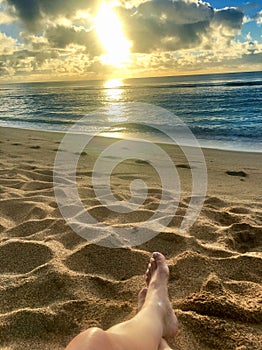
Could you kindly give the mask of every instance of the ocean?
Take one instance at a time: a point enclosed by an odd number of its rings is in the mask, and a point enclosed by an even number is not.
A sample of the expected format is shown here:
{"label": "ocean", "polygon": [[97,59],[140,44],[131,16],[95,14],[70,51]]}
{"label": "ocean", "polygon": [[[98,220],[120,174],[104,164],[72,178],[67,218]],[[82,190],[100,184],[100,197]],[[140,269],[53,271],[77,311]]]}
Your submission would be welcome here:
{"label": "ocean", "polygon": [[[201,146],[211,148],[234,150],[262,152],[262,72],[244,73],[217,74],[153,78],[119,79],[104,81],[83,81],[0,84],[0,126],[55,131],[65,131],[73,125],[81,118],[87,115],[88,125],[86,129],[93,133],[103,131],[106,126],[110,127],[110,121],[93,112],[100,108],[115,108],[129,102],[144,103],[161,107],[169,112],[168,116],[159,109],[159,113],[153,116],[144,112],[142,116],[123,110],[123,118],[117,121],[119,128],[114,126],[112,130],[115,136],[121,136],[129,131],[135,137],[143,137],[143,133],[147,132],[144,125],[163,130],[168,130],[171,134],[178,126],[176,116],[189,127]],[[107,134],[112,136],[112,132]]]}

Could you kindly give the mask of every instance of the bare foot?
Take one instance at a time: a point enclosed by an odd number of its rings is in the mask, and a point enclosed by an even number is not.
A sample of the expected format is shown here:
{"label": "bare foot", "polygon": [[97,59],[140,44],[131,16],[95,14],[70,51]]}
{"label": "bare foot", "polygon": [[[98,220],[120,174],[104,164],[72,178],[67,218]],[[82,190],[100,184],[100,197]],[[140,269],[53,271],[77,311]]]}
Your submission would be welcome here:
{"label": "bare foot", "polygon": [[138,301],[137,312],[139,312],[144,304],[146,298],[147,292],[147,288],[142,288],[139,293],[138,296]]}
{"label": "bare foot", "polygon": [[[138,295],[138,303],[137,312],[139,312],[144,304],[146,298],[147,292],[147,288],[142,288]],[[158,350],[172,350],[164,339],[162,338],[160,343],[159,346]]]}
{"label": "bare foot", "polygon": [[162,337],[161,342],[159,346],[158,350],[172,350],[166,341],[166,339],[165,341]]}
{"label": "bare foot", "polygon": [[176,316],[173,311],[168,295],[168,290],[167,286],[169,274],[169,269],[165,257],[161,253],[155,252],[152,256],[146,272],[146,281],[148,289],[146,296],[146,302],[151,302],[155,303],[157,299],[158,306],[162,309],[163,321],[163,338],[172,338],[176,335],[178,327],[178,322]]}

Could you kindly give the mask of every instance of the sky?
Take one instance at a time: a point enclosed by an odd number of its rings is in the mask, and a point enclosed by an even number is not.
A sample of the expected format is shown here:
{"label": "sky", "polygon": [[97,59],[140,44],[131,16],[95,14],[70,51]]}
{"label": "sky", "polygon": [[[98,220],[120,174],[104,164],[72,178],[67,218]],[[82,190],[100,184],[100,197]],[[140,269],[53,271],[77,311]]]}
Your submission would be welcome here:
{"label": "sky", "polygon": [[128,1],[120,0],[0,0],[0,82],[10,82],[64,80],[103,79],[200,74],[262,70],[262,5],[261,0],[247,2],[240,0],[212,0],[208,2],[193,0],[134,0]]}

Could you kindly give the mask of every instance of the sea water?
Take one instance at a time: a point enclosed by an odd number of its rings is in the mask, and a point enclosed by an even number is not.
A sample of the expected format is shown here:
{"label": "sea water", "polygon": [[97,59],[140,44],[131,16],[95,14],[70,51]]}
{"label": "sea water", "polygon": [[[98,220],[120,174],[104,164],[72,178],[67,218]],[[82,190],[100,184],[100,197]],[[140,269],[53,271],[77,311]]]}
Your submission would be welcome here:
{"label": "sea water", "polygon": [[172,131],[178,128],[176,116],[191,129],[201,146],[205,147],[262,152],[262,72],[252,72],[248,73],[237,73],[168,77],[129,79],[116,79],[105,81],[81,81],[30,83],[0,84],[0,126],[57,131],[66,131],[80,119],[87,115],[88,124],[87,129],[91,132],[103,132],[106,126],[110,126],[110,121],[93,112],[100,108],[115,108],[123,103],[138,102],[149,104],[161,107],[170,112],[168,117],[159,110],[158,114],[153,116],[145,113],[140,117],[131,112],[123,112],[123,122],[119,121],[120,128],[112,128],[116,136],[129,132],[139,138],[146,132],[145,125],[149,125],[153,128]]}

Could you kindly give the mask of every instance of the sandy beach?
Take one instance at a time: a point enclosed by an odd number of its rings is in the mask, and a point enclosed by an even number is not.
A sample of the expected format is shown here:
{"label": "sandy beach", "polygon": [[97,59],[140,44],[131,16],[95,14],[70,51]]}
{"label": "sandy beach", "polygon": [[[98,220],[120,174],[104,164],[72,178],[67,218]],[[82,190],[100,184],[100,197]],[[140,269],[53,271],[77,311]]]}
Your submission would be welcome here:
{"label": "sandy beach", "polygon": [[[168,145],[163,146],[173,159],[181,179],[182,198],[178,209],[166,230],[147,242],[131,248],[112,249],[89,243],[74,232],[63,218],[57,206],[53,189],[53,166],[56,153],[63,135],[57,132],[44,132],[11,128],[0,128],[0,282],[0,349],[25,350],[63,349],[75,335],[91,326],[98,326],[105,329],[118,322],[126,320],[135,315],[138,291],[145,285],[144,275],[149,258],[153,251],[159,251],[166,255],[170,269],[170,297],[179,321],[179,332],[172,345],[175,350],[262,350],[262,231],[262,153],[236,152],[207,149],[203,150],[207,164],[208,178],[208,190],[205,202],[198,219],[190,229],[187,236],[182,235],[178,229],[189,202],[191,190],[191,170],[182,154],[173,151],[174,146]],[[140,161],[130,160],[122,164],[116,171],[112,180],[112,189],[121,200],[129,197],[129,180],[142,177],[149,187],[149,195],[144,207],[135,214],[129,213],[125,217],[106,210],[95,197],[91,185],[92,165],[98,153],[109,141],[105,138],[99,138],[80,158],[78,173],[78,191],[88,211],[98,219],[107,223],[122,225],[142,221],[154,213],[159,201],[160,185],[150,166]]]}

